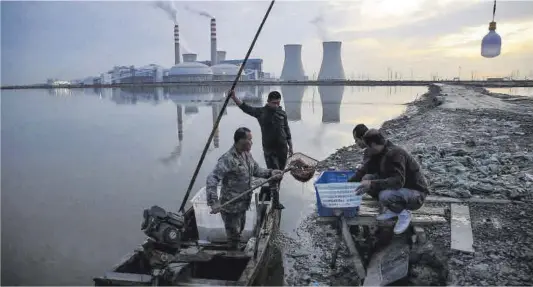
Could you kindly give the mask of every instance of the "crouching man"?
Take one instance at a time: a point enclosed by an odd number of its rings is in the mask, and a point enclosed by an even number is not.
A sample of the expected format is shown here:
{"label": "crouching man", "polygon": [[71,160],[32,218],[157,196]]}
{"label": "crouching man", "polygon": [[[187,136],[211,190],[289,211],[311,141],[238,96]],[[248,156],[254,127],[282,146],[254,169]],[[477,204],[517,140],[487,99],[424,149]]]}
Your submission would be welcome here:
{"label": "crouching man", "polygon": [[360,195],[366,193],[378,195],[379,201],[385,208],[384,212],[377,216],[377,220],[386,220],[398,217],[394,230],[394,234],[401,234],[409,227],[411,220],[411,211],[419,209],[423,205],[425,198],[429,193],[428,185],[415,158],[402,148],[393,144],[389,141],[377,130],[371,129],[363,135],[363,140],[367,146],[368,152],[374,160],[379,160],[379,169],[377,173],[362,180],[360,185],[355,192]]}
{"label": "crouching man", "polygon": [[[237,249],[240,241],[240,236],[245,224],[245,212],[249,209],[252,196],[251,192],[245,195],[233,202],[221,208],[221,205],[239,195],[243,192],[251,188],[252,177],[268,178],[277,175],[277,179],[281,179],[282,173],[280,170],[276,170],[261,168],[253,158],[250,152],[252,144],[252,134],[248,128],[242,127],[235,131],[234,136],[234,144],[230,150],[220,157],[217,164],[206,180],[206,193],[207,203],[212,209],[211,213],[216,213],[220,212],[223,220],[230,249]],[[222,180],[222,184],[219,201],[217,194],[217,185]]]}

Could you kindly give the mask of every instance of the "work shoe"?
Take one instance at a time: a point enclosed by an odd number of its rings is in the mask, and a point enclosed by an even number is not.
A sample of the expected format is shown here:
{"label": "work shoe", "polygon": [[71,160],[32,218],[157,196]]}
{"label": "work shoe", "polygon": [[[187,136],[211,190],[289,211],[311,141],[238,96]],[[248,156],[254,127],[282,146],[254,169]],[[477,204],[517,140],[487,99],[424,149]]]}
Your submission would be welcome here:
{"label": "work shoe", "polygon": [[412,216],[410,211],[408,210],[403,210],[398,216],[398,220],[395,225],[394,229],[394,233],[396,234],[400,234],[404,232],[409,226],[411,221]]}
{"label": "work shoe", "polygon": [[398,214],[389,210],[390,209],[385,209],[385,211],[381,214],[380,214],[375,218],[379,221],[381,221],[388,220],[394,218],[398,216]]}

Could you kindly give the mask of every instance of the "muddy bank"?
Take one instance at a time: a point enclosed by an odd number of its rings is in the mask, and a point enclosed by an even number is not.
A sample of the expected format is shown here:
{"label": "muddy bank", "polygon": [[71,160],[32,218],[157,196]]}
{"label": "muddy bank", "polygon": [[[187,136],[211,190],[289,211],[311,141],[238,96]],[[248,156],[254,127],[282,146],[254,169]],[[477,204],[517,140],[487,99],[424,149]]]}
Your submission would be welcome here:
{"label": "muddy bank", "polygon": [[[429,228],[428,234],[433,250],[438,250],[447,267],[448,274],[447,285],[533,285],[533,224],[531,220],[533,209],[533,99],[490,93],[484,89],[442,85],[431,85],[428,92],[411,104],[403,116],[384,123],[381,129],[391,141],[404,147],[417,157],[430,184],[432,194],[458,198],[491,198],[512,199],[525,203],[502,205],[471,204],[470,208],[474,239],[475,254],[468,255],[450,251],[450,229],[448,225]],[[331,285],[356,285],[355,274],[346,259],[347,251],[343,249],[335,271],[328,267],[335,241],[335,232],[327,227],[316,225],[315,216],[311,214],[298,230],[299,239],[285,239],[285,264],[290,266],[285,273],[286,282],[291,285],[306,285],[315,283]],[[320,163],[319,170],[334,169],[353,169],[362,159],[362,152],[354,146],[342,148]],[[422,265],[416,265],[409,285],[430,285],[435,274]]]}

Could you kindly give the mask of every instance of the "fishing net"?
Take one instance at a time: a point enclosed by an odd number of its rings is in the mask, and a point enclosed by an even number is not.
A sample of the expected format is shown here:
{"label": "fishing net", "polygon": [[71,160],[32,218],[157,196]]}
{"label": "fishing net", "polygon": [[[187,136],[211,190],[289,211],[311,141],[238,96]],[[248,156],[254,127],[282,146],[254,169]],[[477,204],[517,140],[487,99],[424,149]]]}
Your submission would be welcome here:
{"label": "fishing net", "polygon": [[297,180],[301,182],[306,182],[310,180],[314,175],[316,170],[316,166],[318,163],[318,161],[312,158],[301,153],[296,153],[291,157],[291,161],[289,163],[289,167],[291,175]]}

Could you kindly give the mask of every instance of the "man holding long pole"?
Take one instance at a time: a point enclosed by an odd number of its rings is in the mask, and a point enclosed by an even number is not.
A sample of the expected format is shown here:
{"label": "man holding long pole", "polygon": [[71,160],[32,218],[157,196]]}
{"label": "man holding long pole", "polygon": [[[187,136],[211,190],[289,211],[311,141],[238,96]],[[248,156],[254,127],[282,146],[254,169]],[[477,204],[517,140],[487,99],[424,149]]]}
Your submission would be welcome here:
{"label": "man holding long pole", "polygon": [[[268,169],[284,170],[286,166],[288,156],[292,156],[293,150],[291,134],[286,113],[280,106],[281,94],[276,91],[270,92],[268,96],[266,105],[262,107],[253,107],[246,104],[236,97],[234,91],[230,91],[230,95],[236,104],[242,111],[251,116],[255,117],[258,121],[261,128],[262,136],[262,143],[266,165]],[[279,185],[281,179],[271,183],[270,188],[272,199],[273,208],[280,209],[285,209],[279,200]]]}

